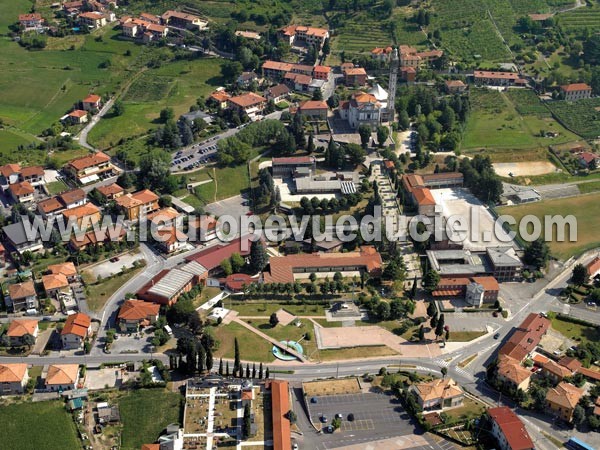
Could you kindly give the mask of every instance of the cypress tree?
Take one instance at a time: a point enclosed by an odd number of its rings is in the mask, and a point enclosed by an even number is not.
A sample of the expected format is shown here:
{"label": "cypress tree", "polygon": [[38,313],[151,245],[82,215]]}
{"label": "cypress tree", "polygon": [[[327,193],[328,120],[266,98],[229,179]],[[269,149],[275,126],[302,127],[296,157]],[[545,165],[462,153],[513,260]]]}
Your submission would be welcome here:
{"label": "cypress tree", "polygon": [[227,360],[226,365],[226,369],[225,374],[228,378],[230,375],[229,362]]}
{"label": "cypress tree", "polygon": [[256,378],[256,374],[257,374],[256,370],[256,366],[254,362],[253,364],[252,373],[252,378]]}
{"label": "cypress tree", "polygon": [[220,358],[219,367],[218,371],[219,375],[223,376],[224,373],[223,368],[223,362],[222,358]]}
{"label": "cypress tree", "polygon": [[259,379],[263,379],[263,365],[261,361],[259,367],[259,372],[258,377]]}
{"label": "cypress tree", "polygon": [[234,341],[234,364],[233,371],[234,375],[238,373],[240,368],[240,360],[239,347],[237,337],[236,337]]}

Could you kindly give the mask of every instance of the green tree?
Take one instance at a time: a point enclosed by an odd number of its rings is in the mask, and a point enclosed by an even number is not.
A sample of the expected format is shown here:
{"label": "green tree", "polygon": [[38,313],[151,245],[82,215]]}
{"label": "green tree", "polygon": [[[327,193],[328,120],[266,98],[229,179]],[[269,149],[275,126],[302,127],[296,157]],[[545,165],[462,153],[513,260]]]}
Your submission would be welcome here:
{"label": "green tree", "polygon": [[164,124],[174,119],[174,112],[173,108],[168,107],[162,109],[159,114],[159,121]]}
{"label": "green tree", "polygon": [[428,303],[427,310],[427,316],[429,317],[433,317],[433,316],[436,312],[436,307],[434,302],[432,301]]}
{"label": "green tree", "polygon": [[254,271],[259,272],[263,270],[267,266],[269,259],[266,250],[262,241],[258,240],[252,242],[251,246],[250,257],[250,265]]}
{"label": "green tree", "polygon": [[439,273],[433,270],[428,270],[423,277],[422,284],[423,289],[429,294],[430,294],[436,289],[438,284],[440,280],[440,276]]}
{"label": "green tree", "polygon": [[379,147],[383,147],[386,141],[389,136],[389,128],[386,126],[381,125],[377,127],[377,139]]}
{"label": "green tree", "polygon": [[424,325],[420,325],[418,333],[419,341],[424,341],[425,337]]}
{"label": "green tree", "polygon": [[125,111],[125,107],[122,101],[118,100],[116,101],[115,101],[112,107],[111,112],[112,116],[118,117],[123,115]]}
{"label": "green tree", "polygon": [[444,314],[441,314],[438,319],[436,325],[435,332],[436,338],[438,338],[442,336],[444,332],[445,318]]}
{"label": "green tree", "polygon": [[218,374],[221,376],[225,375],[224,374],[223,361],[221,357],[219,361],[219,365]]}
{"label": "green tree", "polygon": [[588,282],[588,273],[586,267],[580,263],[575,265],[572,272],[571,282],[577,286],[580,286]]}
{"label": "green tree", "polygon": [[529,244],[526,248],[524,254],[524,259],[526,263],[531,265],[539,269],[545,267],[550,256],[550,251],[547,243],[540,237],[534,241]]}
{"label": "green tree", "polygon": [[370,141],[372,131],[370,127],[371,126],[369,126],[365,124],[361,124],[358,128],[358,132],[360,136],[362,146],[365,147],[369,144],[369,139]]}
{"label": "green tree", "polygon": [[248,439],[249,436],[250,438],[251,422],[251,417],[250,404],[248,403],[247,402],[244,408],[243,421],[242,433],[243,437],[244,440]]}
{"label": "green tree", "polygon": [[448,371],[447,367],[442,367],[440,371],[441,371],[442,377],[445,378],[445,375],[446,377]]}
{"label": "green tree", "polygon": [[240,358],[239,345],[238,343],[237,336],[234,340],[234,369],[233,367],[234,374],[238,373],[241,366],[240,363]]}
{"label": "green tree", "polygon": [[220,266],[225,275],[228,276],[232,274],[233,272],[233,270],[231,262],[229,259],[226,259],[221,262]]}
{"label": "green tree", "polygon": [[271,326],[271,327],[275,327],[279,322],[279,320],[276,313],[275,312],[270,315],[269,322]]}
{"label": "green tree", "polygon": [[243,257],[238,253],[233,253],[230,258],[231,266],[232,269],[234,273],[236,273],[240,271],[243,267],[245,265],[245,261]]}
{"label": "green tree", "polygon": [[438,321],[437,312],[431,317],[430,324],[431,329],[435,329],[438,323]]}

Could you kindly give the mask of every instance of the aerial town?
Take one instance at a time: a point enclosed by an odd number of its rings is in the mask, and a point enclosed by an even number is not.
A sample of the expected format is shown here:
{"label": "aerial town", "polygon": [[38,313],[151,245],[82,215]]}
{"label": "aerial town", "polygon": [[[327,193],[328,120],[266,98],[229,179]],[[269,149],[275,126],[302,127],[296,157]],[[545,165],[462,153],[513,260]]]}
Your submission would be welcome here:
{"label": "aerial town", "polygon": [[0,449],[17,450],[351,449],[500,449],[505,450],[600,449],[600,48],[600,2],[596,0],[449,1],[383,0],[164,0],[12,0],[1,4],[0,124]]}

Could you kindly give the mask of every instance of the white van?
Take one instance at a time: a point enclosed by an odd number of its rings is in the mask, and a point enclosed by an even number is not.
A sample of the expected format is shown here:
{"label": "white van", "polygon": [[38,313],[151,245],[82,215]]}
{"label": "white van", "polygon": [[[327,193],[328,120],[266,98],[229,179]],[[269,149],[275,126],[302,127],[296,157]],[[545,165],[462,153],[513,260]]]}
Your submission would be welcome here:
{"label": "white van", "polygon": [[170,326],[169,325],[165,325],[163,328],[168,335],[172,337],[173,336],[173,332]]}

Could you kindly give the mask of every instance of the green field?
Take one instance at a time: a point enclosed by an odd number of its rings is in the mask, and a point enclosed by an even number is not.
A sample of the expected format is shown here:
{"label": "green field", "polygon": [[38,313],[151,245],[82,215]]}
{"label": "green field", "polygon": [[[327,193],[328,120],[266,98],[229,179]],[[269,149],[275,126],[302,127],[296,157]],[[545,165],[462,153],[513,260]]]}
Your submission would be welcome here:
{"label": "green field", "polygon": [[33,449],[56,450],[75,450],[81,448],[74,422],[65,408],[64,402],[56,401],[48,401],[33,403],[23,403],[4,405],[0,408],[0,423],[2,423],[2,440],[0,448],[15,450],[29,450]]}
{"label": "green field", "polygon": [[[574,141],[578,137],[564,128],[548,114],[542,112],[545,108],[533,93],[517,92],[502,92],[481,88],[475,88],[470,91],[471,105],[472,109],[468,119],[462,146],[463,149],[527,149],[543,147],[552,144]],[[540,137],[540,130],[559,132],[559,136],[555,138]]]}
{"label": "green field", "polygon": [[214,181],[195,187],[193,195],[188,195],[183,200],[194,207],[199,207],[220,200],[234,196],[239,195],[241,191],[248,189],[250,184],[247,165],[243,164],[235,167],[211,168],[198,171],[198,176],[205,176],[201,174],[205,174]]}
{"label": "green field", "polygon": [[564,336],[582,343],[593,342],[597,342],[600,338],[600,333],[596,327],[578,324],[566,321],[556,317],[552,317],[551,322],[552,328]]}
{"label": "green field", "polygon": [[273,361],[274,357],[271,351],[273,345],[261,337],[237,323],[233,322],[227,325],[220,325],[216,328],[209,330],[219,342],[219,347],[215,352],[215,357],[234,358],[234,341],[237,337],[240,351],[240,358],[245,361],[268,362]]}
{"label": "green field", "polygon": [[555,115],[568,127],[586,139],[593,139],[600,135],[600,98],[592,98],[579,100],[575,102],[559,101],[548,102],[548,105]]}
{"label": "green field", "polygon": [[[157,69],[149,69],[134,80],[123,98],[125,108],[122,116],[115,117],[109,116],[100,121],[90,134],[89,139],[92,144],[100,148],[110,147],[117,144],[120,139],[147,134],[153,128],[157,127],[156,121],[162,108],[169,107],[173,108],[176,117],[189,111],[189,107],[196,102],[197,98],[205,96],[222,84],[220,73],[221,60],[208,58],[189,61],[182,61],[172,62]],[[139,155],[139,145],[134,152]]]}
{"label": "green field", "polygon": [[122,437],[122,450],[138,450],[143,444],[155,442],[166,426],[172,423],[182,423],[182,404],[183,398],[180,394],[157,389],[152,390],[146,390],[130,391],[124,396],[119,399],[119,407],[123,426]]}
{"label": "green field", "polygon": [[600,244],[600,193],[595,193],[578,197],[543,201],[524,205],[500,208],[500,213],[513,216],[517,222],[526,215],[530,214],[542,219],[546,215],[574,215],[577,220],[577,240],[573,242],[555,242],[555,232],[552,236],[553,241],[549,243],[552,255],[564,261],[572,256],[579,254]]}

